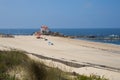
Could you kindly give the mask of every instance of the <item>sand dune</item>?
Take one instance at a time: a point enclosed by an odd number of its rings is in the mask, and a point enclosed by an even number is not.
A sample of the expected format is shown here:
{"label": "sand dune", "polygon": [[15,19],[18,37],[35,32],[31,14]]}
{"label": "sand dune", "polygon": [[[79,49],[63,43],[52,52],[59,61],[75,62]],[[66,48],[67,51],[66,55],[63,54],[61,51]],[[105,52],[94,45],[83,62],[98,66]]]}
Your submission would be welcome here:
{"label": "sand dune", "polygon": [[[39,57],[36,55],[40,55],[44,56],[50,60],[58,60],[57,63],[60,63],[60,61],[66,62],[64,61],[70,62],[76,64],[84,65],[84,67],[78,66],[79,67],[70,66],[68,67],[72,67],[73,71],[83,74],[85,74],[96,73],[100,75],[104,75],[108,77],[110,77],[111,80],[115,80],[120,78],[120,47],[119,45],[107,44],[99,43],[95,42],[91,42],[82,40],[77,40],[65,38],[58,37],[44,36],[42,37],[48,39],[46,42],[44,39],[36,39],[35,36],[15,36],[15,38],[0,38],[0,49],[13,48],[23,50],[33,54],[34,56]],[[50,45],[50,43],[53,43],[53,45]]]}

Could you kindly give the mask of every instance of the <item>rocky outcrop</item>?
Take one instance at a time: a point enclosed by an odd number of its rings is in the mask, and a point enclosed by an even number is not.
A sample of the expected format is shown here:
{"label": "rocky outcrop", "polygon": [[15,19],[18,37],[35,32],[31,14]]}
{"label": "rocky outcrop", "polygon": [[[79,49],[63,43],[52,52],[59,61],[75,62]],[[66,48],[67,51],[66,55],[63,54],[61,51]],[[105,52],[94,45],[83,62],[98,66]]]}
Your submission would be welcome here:
{"label": "rocky outcrop", "polygon": [[0,37],[5,38],[14,38],[14,36],[9,34],[1,34],[0,32]]}

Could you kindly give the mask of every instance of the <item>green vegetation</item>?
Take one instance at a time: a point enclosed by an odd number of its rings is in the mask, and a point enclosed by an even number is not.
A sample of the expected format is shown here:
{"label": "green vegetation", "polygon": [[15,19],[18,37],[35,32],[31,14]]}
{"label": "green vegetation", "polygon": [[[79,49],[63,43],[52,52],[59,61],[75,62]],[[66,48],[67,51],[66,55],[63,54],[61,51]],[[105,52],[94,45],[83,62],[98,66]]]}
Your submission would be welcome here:
{"label": "green vegetation", "polygon": [[78,77],[74,80],[109,80],[103,77],[101,77],[97,75],[92,75],[88,76],[84,75],[81,75],[77,76]]}
{"label": "green vegetation", "polygon": [[25,52],[21,51],[0,51],[0,80],[108,80],[103,77],[101,78],[100,76],[92,75],[88,77],[89,76],[81,75],[77,75],[79,74],[74,75],[70,73],[67,73],[62,71],[57,68],[55,68],[49,67],[43,64],[44,63],[37,62],[33,60],[31,60],[26,54],[25,56]]}

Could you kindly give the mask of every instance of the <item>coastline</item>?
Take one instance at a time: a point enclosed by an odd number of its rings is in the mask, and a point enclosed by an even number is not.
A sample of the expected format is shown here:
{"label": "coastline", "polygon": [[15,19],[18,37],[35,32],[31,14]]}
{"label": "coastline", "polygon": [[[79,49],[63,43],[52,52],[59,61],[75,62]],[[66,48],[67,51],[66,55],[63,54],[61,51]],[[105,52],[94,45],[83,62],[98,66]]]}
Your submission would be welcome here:
{"label": "coastline", "polygon": [[[47,60],[51,60],[53,61],[62,63],[62,62],[59,61],[65,61],[64,63],[71,62],[68,64],[72,63],[77,64],[81,64],[82,66],[83,67],[78,67],[67,65],[74,68],[72,69],[76,69],[73,71],[77,71],[78,72],[76,73],[80,73],[78,70],[83,68],[92,68],[97,70],[92,72],[94,73],[98,73],[102,75],[108,76],[113,75],[112,77],[115,78],[115,79],[110,79],[113,80],[117,79],[120,76],[117,76],[120,75],[120,63],[119,65],[120,57],[120,47],[119,45],[115,45],[103,43],[87,41],[83,40],[79,40],[71,39],[61,37],[45,36],[41,36],[44,38],[48,39],[48,41],[46,41],[43,39],[36,39],[36,37],[34,36],[24,36],[18,35],[20,36],[15,36],[15,38],[0,38],[0,49],[7,49],[11,48],[25,51],[29,53],[32,53],[35,57],[35,55],[45,57],[50,59]],[[104,72],[108,72],[107,71],[112,73],[110,74],[104,74]],[[48,42],[51,42],[55,45],[49,45]],[[87,69],[88,73],[91,72],[89,69]],[[102,72],[102,73],[99,71],[100,69]],[[43,59],[45,59],[44,57]],[[60,60],[58,61],[56,60]],[[118,74],[116,75],[114,74]],[[115,77],[117,77],[116,79]],[[77,69],[78,68],[80,69]]]}
{"label": "coastline", "polygon": [[[94,28],[90,28],[92,29],[87,28],[83,29],[85,28],[64,28],[66,29],[62,28],[50,28],[52,29],[48,29],[50,30],[49,35],[64,37],[69,38],[74,38],[74,39],[76,38],[86,40],[97,42],[107,43],[120,45],[120,31],[119,33],[120,28],[98,28],[100,29]],[[9,29],[0,29],[1,34],[4,33],[6,35],[10,34],[17,35],[33,35],[37,30],[38,32],[39,28],[24,28],[26,29],[22,28],[17,29],[15,28],[11,29],[7,28]]]}
{"label": "coastline", "polygon": [[[120,45],[119,44],[114,44],[114,43],[100,42],[100,41],[86,40],[86,39],[76,39],[76,40],[80,40],[81,41],[91,42],[91,43],[94,43],[95,42],[96,44],[103,44],[103,45],[108,45],[108,46],[116,46],[116,47],[120,47]],[[119,51],[117,51],[116,50],[114,51],[114,50],[110,50],[110,49],[102,49],[102,48],[98,48],[99,49],[104,51],[109,51],[114,53],[114,52],[120,54],[120,52]],[[95,48],[95,47],[91,47],[91,48]],[[85,46],[85,47],[88,47],[88,46]],[[90,48],[90,47],[89,47]],[[97,49],[97,48],[96,48]]]}
{"label": "coastline", "polygon": [[95,42],[105,44],[115,45],[120,46],[120,44],[111,43],[107,42],[103,42],[94,40],[82,39],[75,39],[77,40],[81,40],[91,42]]}

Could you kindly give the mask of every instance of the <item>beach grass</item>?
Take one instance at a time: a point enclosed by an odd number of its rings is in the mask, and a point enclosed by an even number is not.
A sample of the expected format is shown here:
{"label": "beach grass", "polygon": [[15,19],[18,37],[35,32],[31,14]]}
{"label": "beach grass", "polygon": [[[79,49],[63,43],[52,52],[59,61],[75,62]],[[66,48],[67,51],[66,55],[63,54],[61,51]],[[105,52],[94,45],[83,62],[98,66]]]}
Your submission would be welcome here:
{"label": "beach grass", "polygon": [[109,80],[107,79],[103,76],[101,77],[98,75],[91,74],[90,76],[82,75],[78,75],[76,79],[75,77],[75,80]]}
{"label": "beach grass", "polygon": [[26,52],[15,50],[11,50],[13,51],[0,51],[0,80],[109,80],[107,79],[106,78],[95,75],[85,76],[87,75],[74,75],[70,73],[64,72],[57,68],[46,66],[44,63],[35,61],[29,58],[25,53]]}

